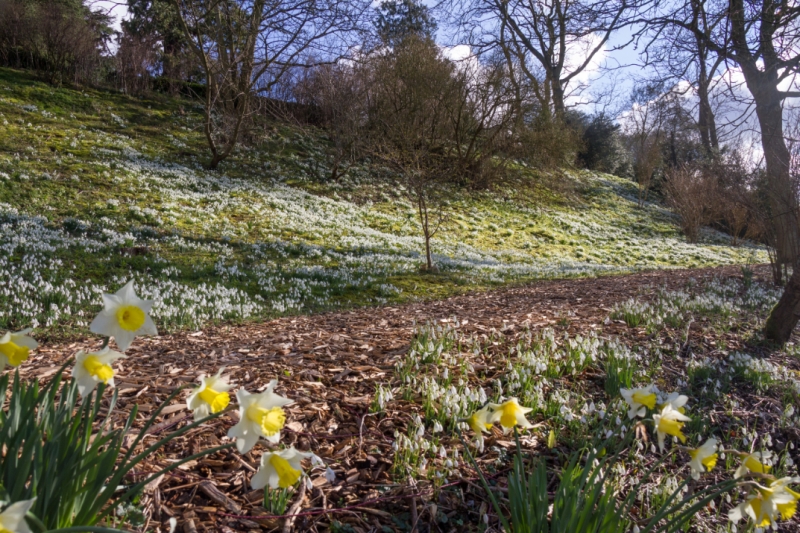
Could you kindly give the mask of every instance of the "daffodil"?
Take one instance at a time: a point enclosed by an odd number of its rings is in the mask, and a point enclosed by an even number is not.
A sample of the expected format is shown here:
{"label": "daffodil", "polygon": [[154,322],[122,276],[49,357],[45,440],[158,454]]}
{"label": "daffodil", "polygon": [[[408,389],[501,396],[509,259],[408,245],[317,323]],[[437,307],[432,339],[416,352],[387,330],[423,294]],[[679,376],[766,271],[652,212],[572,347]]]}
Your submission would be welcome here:
{"label": "daffodil", "polygon": [[11,504],[0,514],[0,533],[32,533],[25,520],[25,516],[34,503],[34,500],[22,500]]}
{"label": "daffodil", "polygon": [[752,519],[757,527],[762,528],[775,525],[779,516],[786,520],[792,518],[796,512],[798,498],[800,495],[787,487],[788,483],[798,483],[798,478],[785,478],[771,482],[769,488],[755,483],[755,490],[749,495],[747,500],[737,506],[728,513],[731,521],[737,522],[747,515]]}
{"label": "daffodil", "polygon": [[149,314],[154,302],[138,298],[133,289],[133,281],[131,280],[115,294],[103,293],[104,310],[93,320],[90,326],[91,332],[114,338],[119,349],[123,351],[127,350],[137,335],[157,335],[156,327]]}
{"label": "daffodil", "polygon": [[678,438],[682,443],[686,443],[686,436],[681,432],[685,422],[691,419],[670,406],[666,405],[659,414],[654,414],[653,418],[658,440],[659,448],[663,453],[665,436],[670,435]]}
{"label": "daffodil", "polygon": [[7,332],[0,338],[0,372],[4,369],[6,365],[17,367],[28,358],[30,351],[36,349],[38,345],[36,341],[27,335],[33,330],[29,328],[15,333]]}
{"label": "daffodil", "polygon": [[114,361],[127,357],[123,354],[105,347],[98,352],[88,353],[81,350],[76,355],[76,361],[72,373],[73,378],[77,381],[79,394],[84,397],[92,392],[98,383],[102,382],[111,387],[114,387],[114,371],[111,365]]}
{"label": "daffodil", "polygon": [[666,405],[670,405],[674,409],[678,411],[683,414],[685,414],[685,406],[688,401],[688,397],[675,392],[669,394],[665,402],[659,406],[659,409],[663,409]]}
{"label": "daffodil", "polygon": [[655,409],[657,399],[655,393],[651,392],[654,386],[650,385],[643,388],[629,389],[621,388],[620,392],[624,400],[629,406],[628,417],[632,419],[645,416],[648,409]]}
{"label": "daffodil", "polygon": [[781,487],[792,496],[792,501],[784,504],[777,504],[778,510],[784,520],[789,520],[794,516],[797,510],[797,504],[800,499],[800,493],[797,492],[788,487],[789,484],[796,484],[800,483],[800,478],[796,477],[785,477],[780,479],[776,480],[771,483],[770,488],[776,489]]}
{"label": "daffodil", "polygon": [[749,472],[764,474],[769,473],[772,467],[766,463],[772,458],[772,453],[768,451],[758,451],[747,456],[743,459],[741,464],[734,473],[735,478],[740,478],[744,476]]}
{"label": "daffodil", "polygon": [[525,419],[525,414],[533,409],[520,406],[516,398],[511,398],[501,404],[488,404],[493,412],[489,421],[491,423],[499,421],[503,429],[504,434],[511,432],[516,425],[524,429],[534,427]]}
{"label": "daffodil", "polygon": [[687,450],[691,458],[689,465],[691,469],[691,475],[696,480],[700,478],[701,473],[712,470],[716,465],[718,459],[717,448],[717,440],[713,438],[709,438],[698,448]]}
{"label": "daffodil", "polygon": [[486,433],[490,432],[492,425],[490,418],[494,412],[487,406],[486,406],[472,414],[469,418],[465,419],[466,422],[473,431],[477,434]]}
{"label": "daffodil", "polygon": [[304,459],[317,457],[312,453],[301,452],[292,447],[278,452],[269,452],[262,455],[261,460],[261,466],[251,480],[251,485],[254,491],[268,486],[273,489],[292,487],[300,478],[303,472],[300,462]]}
{"label": "daffodil", "polygon": [[223,366],[217,374],[213,376],[200,378],[201,385],[192,391],[187,400],[187,406],[193,413],[195,420],[199,420],[212,414],[218,413],[227,407],[230,401],[230,395],[228,392],[232,387],[220,376],[225,369]]}
{"label": "daffodil", "polygon": [[286,416],[282,407],[293,403],[293,401],[275,394],[273,390],[277,384],[277,380],[272,380],[263,393],[251,394],[241,388],[236,394],[239,405],[239,413],[240,421],[228,431],[228,437],[235,438],[239,452],[244,454],[251,450],[261,436],[273,443],[277,443],[280,439],[280,431],[284,427]]}
{"label": "daffodil", "polygon": [[490,420],[493,412],[488,406],[486,406],[475,412],[469,417],[463,420],[475,433],[475,443],[476,447],[479,451],[483,451],[484,443],[483,433],[489,433],[493,425]]}

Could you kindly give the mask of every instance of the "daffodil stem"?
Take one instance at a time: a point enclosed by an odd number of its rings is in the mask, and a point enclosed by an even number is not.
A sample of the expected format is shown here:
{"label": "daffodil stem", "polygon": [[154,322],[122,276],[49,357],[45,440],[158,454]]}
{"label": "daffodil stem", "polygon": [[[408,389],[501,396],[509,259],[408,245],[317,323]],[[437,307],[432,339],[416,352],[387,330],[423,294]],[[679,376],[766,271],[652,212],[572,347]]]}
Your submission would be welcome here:
{"label": "daffodil stem", "polygon": [[503,513],[501,507],[476,461],[472,455],[467,444],[464,440],[460,429],[456,426],[456,431],[461,442],[464,447],[464,451],[470,461],[477,472],[495,510],[502,524],[505,531],[513,531]]}
{"label": "daffodil stem", "polygon": [[49,530],[45,524],[29,511],[24,518],[30,527],[31,526],[39,533],[123,533],[127,533],[126,531],[114,528],[110,528],[98,526],[76,526]]}

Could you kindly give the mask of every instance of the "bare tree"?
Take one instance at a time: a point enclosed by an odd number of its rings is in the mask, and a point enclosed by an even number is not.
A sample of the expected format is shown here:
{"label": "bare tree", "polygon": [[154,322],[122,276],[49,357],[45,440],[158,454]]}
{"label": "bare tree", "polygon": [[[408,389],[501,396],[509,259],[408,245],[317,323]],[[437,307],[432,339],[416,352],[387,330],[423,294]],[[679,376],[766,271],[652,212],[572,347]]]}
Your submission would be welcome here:
{"label": "bare tree", "polygon": [[665,120],[663,103],[665,98],[660,84],[637,87],[634,91],[631,99],[632,105],[624,120],[627,144],[631,154],[633,175],[638,187],[638,207],[643,207],[647,201],[655,173],[662,165],[661,154]]}
{"label": "bare tree", "polygon": [[458,93],[452,64],[444,58],[432,40],[415,35],[409,35],[389,53],[379,54],[372,60],[369,99],[369,133],[371,140],[371,151],[394,169],[411,200],[415,203],[423,235],[427,270],[435,270],[431,249],[431,241],[448,217],[446,206],[453,189],[447,179],[448,173],[444,156],[452,141],[452,131],[448,109],[450,102]]}
{"label": "bare tree", "polygon": [[356,63],[346,62],[340,62],[330,65],[324,65],[308,71],[293,87],[294,98],[301,103],[311,107],[319,113],[323,125],[327,130],[331,140],[330,174],[328,178],[334,182],[344,176],[363,153],[365,149],[364,129],[366,118],[367,88],[364,75],[366,70]]}
{"label": "bare tree", "polygon": [[243,0],[174,0],[180,13],[185,34],[204,74],[206,83],[204,132],[212,155],[207,167],[214,169],[231,154],[252,111],[251,100],[257,92],[267,92],[293,67],[309,65],[302,59],[313,51],[327,60],[333,60],[342,52],[347,36],[362,26],[362,17],[368,7],[368,1],[324,0],[247,1]]}
{"label": "bare tree", "polygon": [[425,245],[426,269],[435,270],[430,242],[450,216],[448,204],[460,187],[484,188],[507,176],[510,150],[513,143],[513,118],[509,104],[513,97],[513,90],[504,78],[505,64],[458,64],[445,58],[435,43],[427,37],[412,34],[407,36],[390,51],[382,50],[365,62],[368,103],[367,118],[363,134],[368,139],[369,151],[393,169],[402,188],[416,207]]}
{"label": "bare tree", "polygon": [[142,94],[150,88],[151,73],[157,61],[156,44],[152,36],[144,36],[134,35],[123,29],[119,36],[117,52],[115,56],[116,64],[116,82],[122,91],[129,94]]}
{"label": "bare tree", "polygon": [[[780,264],[794,264],[793,274],[779,302],[773,310],[765,325],[765,334],[768,339],[782,343],[787,342],[799,318],[797,311],[800,301],[800,225],[798,221],[798,203],[791,176],[789,151],[783,133],[783,103],[785,99],[800,97],[800,91],[781,89],[783,81],[794,79],[800,70],[800,51],[796,45],[800,37],[797,21],[800,16],[800,4],[767,0],[686,0],[677,4],[660,4],[657,13],[646,20],[652,29],[668,25],[677,26],[690,32],[703,42],[707,48],[741,70],[748,89],[752,96],[759,125],[766,169],[767,188],[772,232],[775,238],[776,258]],[[692,1],[702,1],[710,32],[705,32],[693,24]]]}
{"label": "bare tree", "polygon": [[[718,75],[724,62],[724,58],[710,50],[706,42],[718,21],[710,21],[706,12],[706,6],[702,0],[688,0],[688,22],[695,31],[689,31],[682,27],[673,25],[660,26],[655,31],[645,34],[649,37],[642,54],[646,65],[654,67],[661,84],[673,86],[672,90],[691,91],[697,96],[696,124],[706,155],[712,158],[718,156],[720,148],[715,114],[711,99],[711,91],[719,80]],[[685,87],[678,90],[678,85]]]}
{"label": "bare tree", "polygon": [[483,33],[483,46],[502,48],[510,63],[515,66],[515,75],[526,77],[542,105],[542,111],[547,114],[552,112],[558,118],[562,118],[566,109],[566,100],[581,75],[590,65],[600,51],[606,48],[613,33],[627,24],[642,2],[638,0],[546,0],[534,2],[527,0],[468,0],[466,12]]}

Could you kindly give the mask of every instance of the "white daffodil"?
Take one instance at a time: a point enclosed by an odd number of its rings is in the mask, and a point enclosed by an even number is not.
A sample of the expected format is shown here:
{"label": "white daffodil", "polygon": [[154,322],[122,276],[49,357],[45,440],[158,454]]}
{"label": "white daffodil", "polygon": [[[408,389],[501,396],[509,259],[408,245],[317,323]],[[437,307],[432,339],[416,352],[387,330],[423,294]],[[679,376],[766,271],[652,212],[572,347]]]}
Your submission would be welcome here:
{"label": "white daffodil", "polygon": [[663,453],[664,449],[664,441],[666,436],[670,435],[678,438],[682,443],[686,443],[686,436],[681,432],[685,422],[691,419],[673,408],[669,405],[666,405],[659,414],[654,414],[653,418],[658,440],[659,448]]}
{"label": "white daffodil", "polygon": [[729,519],[734,522],[738,522],[746,515],[752,519],[756,527],[763,528],[776,525],[778,516],[786,520],[791,519],[796,512],[798,498],[800,495],[787,487],[788,483],[798,483],[797,478],[784,478],[772,482],[769,487],[755,484],[755,490],[749,495],[747,499],[729,512]]}
{"label": "white daffodil", "polygon": [[273,443],[277,443],[280,439],[280,431],[284,427],[286,416],[282,407],[293,403],[293,401],[275,394],[273,390],[277,384],[277,380],[272,380],[264,392],[255,394],[249,393],[243,389],[238,390],[236,394],[238,399],[240,421],[228,431],[228,437],[235,438],[239,452],[243,454],[252,449],[261,436]]}
{"label": "white daffodil", "polygon": [[23,500],[10,504],[0,515],[0,532],[5,533],[32,533],[25,520],[25,516],[34,503],[34,500]]}
{"label": "white daffodil", "polygon": [[251,479],[251,485],[254,491],[268,486],[273,489],[291,487],[297,482],[303,473],[301,463],[303,459],[317,457],[312,453],[301,452],[292,447],[278,452],[269,452],[262,455],[261,460],[261,466]]}
{"label": "white daffodil", "polygon": [[771,466],[767,463],[772,457],[772,453],[768,451],[759,451],[751,454],[744,458],[741,464],[734,473],[735,478],[740,478],[744,476],[749,472],[764,474],[769,473]]}
{"label": "white daffodil", "polygon": [[199,420],[208,416],[219,412],[226,408],[230,401],[230,396],[228,392],[231,388],[225,379],[221,378],[221,374],[226,368],[222,367],[217,374],[213,376],[200,378],[201,385],[192,391],[187,400],[187,406],[193,413],[195,421]]}
{"label": "white daffodil", "polygon": [[685,414],[685,406],[688,401],[688,396],[682,395],[676,392],[674,392],[669,394],[665,402],[658,407],[662,410],[664,406],[669,405],[675,410],[679,411],[680,413]]}
{"label": "white daffodil", "polygon": [[32,331],[32,327],[15,333],[7,332],[0,338],[0,371],[4,370],[6,365],[17,367],[28,358],[30,351],[36,349],[38,345],[37,341],[26,335]]}
{"label": "white daffodil", "polygon": [[792,484],[800,484],[800,477],[785,477],[774,481],[769,485],[772,490],[781,489],[787,491],[792,497],[792,501],[787,503],[782,504],[778,503],[777,506],[779,512],[784,520],[789,520],[796,514],[798,501],[800,501],[800,493],[793,490],[787,485]]}
{"label": "white daffodil", "polygon": [[102,382],[111,387],[114,387],[114,371],[111,365],[114,361],[127,357],[123,354],[105,347],[98,352],[91,353],[87,353],[82,350],[77,353],[75,364],[73,368],[72,375],[78,384],[78,391],[83,398],[92,392],[98,383]]}
{"label": "white daffodil", "polygon": [[691,469],[691,474],[694,479],[698,480],[703,472],[712,470],[716,465],[718,459],[717,448],[718,441],[714,438],[710,438],[698,448],[687,450],[691,458],[689,465]]}
{"label": "white daffodil", "polygon": [[115,294],[103,293],[104,310],[93,320],[90,326],[90,332],[114,338],[119,349],[123,351],[127,350],[137,335],[157,335],[157,330],[149,314],[154,301],[142,300],[136,295],[133,288],[133,281],[131,280]]}
{"label": "white daffodil", "polygon": [[488,404],[493,412],[489,421],[491,423],[499,421],[503,429],[504,434],[511,432],[516,425],[524,429],[534,427],[525,419],[525,414],[533,409],[520,406],[516,398],[511,398],[501,404]]}
{"label": "white daffodil", "polygon": [[644,417],[648,409],[655,409],[657,399],[655,393],[652,392],[653,384],[643,388],[629,389],[621,388],[620,393],[625,401],[629,406],[629,410],[628,415],[631,420],[637,417]]}

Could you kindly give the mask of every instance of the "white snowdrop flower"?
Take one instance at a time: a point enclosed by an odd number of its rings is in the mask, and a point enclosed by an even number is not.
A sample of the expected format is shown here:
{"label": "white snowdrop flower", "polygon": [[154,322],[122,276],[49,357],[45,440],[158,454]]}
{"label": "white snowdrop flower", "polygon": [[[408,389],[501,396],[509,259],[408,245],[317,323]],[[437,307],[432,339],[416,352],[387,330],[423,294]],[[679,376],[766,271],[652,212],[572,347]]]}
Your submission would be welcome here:
{"label": "white snowdrop flower", "polygon": [[435,420],[433,426],[433,433],[438,433],[443,431],[443,428],[441,424],[438,420]]}
{"label": "white snowdrop flower", "polygon": [[329,484],[333,484],[336,480],[336,476],[335,472],[332,468],[328,467],[325,471],[325,477]]}
{"label": "white snowdrop flower", "polygon": [[157,330],[149,314],[153,306],[153,301],[142,300],[136,296],[133,287],[133,279],[114,294],[103,293],[104,310],[93,320],[90,326],[91,332],[114,338],[120,350],[126,351],[137,335],[157,335]]}

